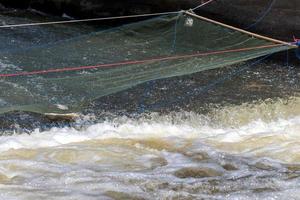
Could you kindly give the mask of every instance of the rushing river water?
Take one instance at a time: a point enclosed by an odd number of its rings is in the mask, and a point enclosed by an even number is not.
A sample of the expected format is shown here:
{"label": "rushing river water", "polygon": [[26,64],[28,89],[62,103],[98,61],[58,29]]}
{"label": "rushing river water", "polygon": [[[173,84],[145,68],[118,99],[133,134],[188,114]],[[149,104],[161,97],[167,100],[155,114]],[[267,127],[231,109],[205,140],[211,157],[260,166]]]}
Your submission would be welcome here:
{"label": "rushing river water", "polygon": [[[133,119],[122,117],[116,118],[112,121],[94,124],[80,130],[72,128],[56,128],[43,132],[35,131],[30,134],[24,134],[0,137],[0,199],[134,199],[298,199],[300,194],[300,144],[299,140],[300,124],[300,99],[296,98],[287,103],[278,101],[272,104],[262,104],[246,106],[236,106],[224,108],[214,112],[213,119],[206,116],[183,112],[159,116],[154,114],[145,118]],[[265,119],[260,117],[266,114]]]}
{"label": "rushing river water", "polygon": [[[25,131],[21,127],[32,123],[32,119],[27,113],[17,117],[1,117],[3,129],[0,139],[0,200],[28,200],[51,199],[55,200],[104,199],[242,199],[300,199],[300,108],[299,85],[300,69],[283,67],[281,63],[274,64],[266,63],[256,68],[250,69],[236,78],[219,85],[217,89],[211,87],[207,93],[189,97],[184,103],[174,102],[179,108],[173,105],[164,105],[171,110],[161,109],[151,110],[147,103],[160,100],[165,102],[193,91],[222,75],[229,69],[206,72],[190,77],[177,78],[154,82],[155,87],[146,92],[143,109],[148,109],[148,113],[131,115],[115,112],[124,107],[135,114],[134,106],[141,100],[133,101],[147,85],[140,86],[130,91],[100,100],[94,105],[98,110],[91,114],[92,107],[74,123],[57,128],[42,128],[43,122]],[[15,37],[21,48],[26,45],[26,38],[22,37],[23,32],[18,34],[2,37],[2,48],[5,48],[6,37]],[[25,19],[14,16],[3,15],[2,18],[11,23],[19,23]],[[4,126],[19,128],[15,134],[7,134]],[[65,35],[76,35],[80,29],[76,27]],[[110,117],[104,117],[103,111],[115,111]],[[38,33],[48,32],[47,28],[39,28]],[[14,15],[23,14],[18,11]],[[45,40],[53,38],[45,36]]]}

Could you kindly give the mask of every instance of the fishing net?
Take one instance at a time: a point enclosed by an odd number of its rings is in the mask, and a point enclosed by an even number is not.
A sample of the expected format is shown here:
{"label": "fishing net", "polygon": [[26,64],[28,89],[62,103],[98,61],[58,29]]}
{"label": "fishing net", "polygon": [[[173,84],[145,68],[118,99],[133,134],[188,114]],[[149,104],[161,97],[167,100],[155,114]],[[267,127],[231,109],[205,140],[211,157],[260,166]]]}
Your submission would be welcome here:
{"label": "fishing net", "polygon": [[95,99],[118,92],[148,81],[183,75],[226,66],[291,48],[286,45],[278,44],[251,36],[198,18],[184,13],[167,15],[125,25],[119,27],[82,36],[74,37],[48,45],[43,45],[25,50],[9,51],[1,53],[2,66],[0,70],[0,113],[20,110],[41,113],[63,113],[78,112]]}

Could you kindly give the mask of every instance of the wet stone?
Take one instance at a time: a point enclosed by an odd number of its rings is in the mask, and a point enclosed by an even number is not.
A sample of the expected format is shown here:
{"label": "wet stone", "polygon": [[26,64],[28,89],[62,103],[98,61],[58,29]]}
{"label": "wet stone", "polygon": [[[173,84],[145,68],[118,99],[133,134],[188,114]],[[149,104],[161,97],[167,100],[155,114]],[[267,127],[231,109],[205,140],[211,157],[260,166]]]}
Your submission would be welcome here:
{"label": "wet stone", "polygon": [[204,178],[211,177],[222,176],[222,172],[209,168],[201,168],[187,167],[189,168],[184,168],[176,171],[174,174],[176,177],[181,178]]}
{"label": "wet stone", "polygon": [[289,171],[296,172],[300,172],[300,165],[298,164],[291,164],[287,166],[287,168]]}
{"label": "wet stone", "polygon": [[231,164],[227,163],[228,164],[224,164],[222,167],[226,170],[229,171],[233,171],[238,170],[238,168]]}
{"label": "wet stone", "polygon": [[4,183],[9,182],[9,178],[3,174],[0,173],[0,183]]}
{"label": "wet stone", "polygon": [[113,199],[114,200],[125,200],[123,199],[130,200],[143,200],[145,199],[141,197],[133,196],[133,195],[122,192],[113,191],[109,191],[105,193],[105,195]]}
{"label": "wet stone", "polygon": [[195,161],[201,162],[200,161],[208,160],[210,158],[208,154],[204,152],[185,152],[184,155],[188,157],[189,157]]}
{"label": "wet stone", "polygon": [[277,190],[273,188],[264,187],[262,188],[257,188],[253,189],[253,192],[256,193],[261,193],[270,192],[274,192]]}
{"label": "wet stone", "polygon": [[158,189],[162,190],[160,189],[166,189],[170,187],[170,184],[166,182],[165,182],[163,183],[162,183],[158,185]]}
{"label": "wet stone", "polygon": [[300,176],[300,174],[290,173],[292,174],[288,174],[286,180],[298,179]]}
{"label": "wet stone", "polygon": [[261,162],[257,162],[256,164],[255,162],[255,167],[262,170],[274,170],[274,167],[269,165],[269,164]]}
{"label": "wet stone", "polygon": [[155,157],[157,158],[152,158],[151,161],[151,169],[156,169],[154,168],[162,167],[168,165],[168,163],[166,159],[161,157]]}
{"label": "wet stone", "polygon": [[172,200],[194,200],[195,198],[191,196],[187,196],[179,195],[177,196],[172,198]]}

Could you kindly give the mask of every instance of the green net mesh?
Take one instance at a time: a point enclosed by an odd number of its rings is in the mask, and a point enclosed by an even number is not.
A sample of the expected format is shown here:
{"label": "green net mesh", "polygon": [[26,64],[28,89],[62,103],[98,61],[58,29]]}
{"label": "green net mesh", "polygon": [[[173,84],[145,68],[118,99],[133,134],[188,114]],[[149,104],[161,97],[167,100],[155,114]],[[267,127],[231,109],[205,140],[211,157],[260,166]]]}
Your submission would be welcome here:
{"label": "green net mesh", "polygon": [[[290,47],[284,45],[272,46],[265,48],[252,48],[263,46],[274,45],[272,42],[252,37],[246,34],[216,25],[182,13],[180,14],[168,15],[130,24],[112,29],[70,39],[51,45],[43,46],[21,51],[1,53],[2,64],[7,67],[1,67],[0,88],[0,113],[19,110],[42,113],[62,113],[79,112],[85,106],[97,98],[124,90],[148,81],[170,77],[185,75],[206,70],[222,67],[284,50]],[[12,74],[9,78],[3,75]]]}

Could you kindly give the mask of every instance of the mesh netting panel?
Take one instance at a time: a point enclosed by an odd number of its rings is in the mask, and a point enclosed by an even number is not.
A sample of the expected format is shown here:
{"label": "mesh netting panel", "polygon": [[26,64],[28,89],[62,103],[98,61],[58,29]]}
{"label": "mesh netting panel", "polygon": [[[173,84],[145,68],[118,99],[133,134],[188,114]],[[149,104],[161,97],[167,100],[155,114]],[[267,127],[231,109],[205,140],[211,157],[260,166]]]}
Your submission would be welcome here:
{"label": "mesh netting panel", "polygon": [[[84,36],[67,40],[61,43],[28,50],[2,54],[1,59],[6,67],[1,67],[1,74],[19,74],[18,76],[0,77],[0,113],[18,110],[45,113],[66,113],[79,111],[94,99],[124,90],[148,81],[170,77],[184,75],[225,66],[287,49],[287,46],[276,46],[269,48],[251,49],[251,47],[270,45],[274,43],[252,37],[248,35],[191,17],[181,14],[177,14],[156,18],[123,26],[105,31],[98,32]],[[250,48],[245,51],[230,51],[244,48]],[[69,71],[59,71],[62,69],[73,69]],[[29,72],[37,72],[36,74],[25,74]],[[224,50],[229,52],[219,52]],[[84,67],[79,69],[75,67]]]}

